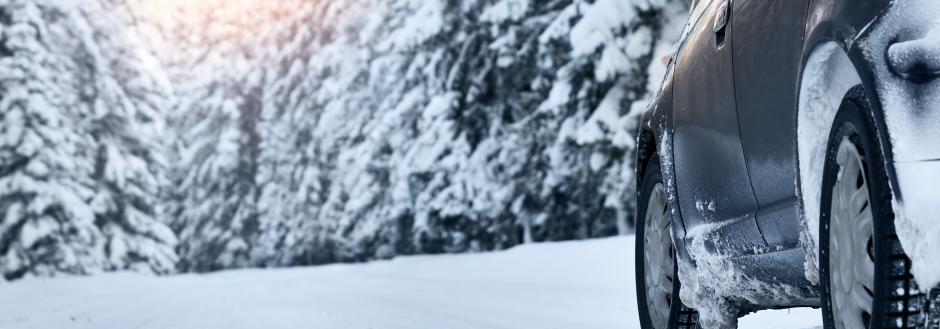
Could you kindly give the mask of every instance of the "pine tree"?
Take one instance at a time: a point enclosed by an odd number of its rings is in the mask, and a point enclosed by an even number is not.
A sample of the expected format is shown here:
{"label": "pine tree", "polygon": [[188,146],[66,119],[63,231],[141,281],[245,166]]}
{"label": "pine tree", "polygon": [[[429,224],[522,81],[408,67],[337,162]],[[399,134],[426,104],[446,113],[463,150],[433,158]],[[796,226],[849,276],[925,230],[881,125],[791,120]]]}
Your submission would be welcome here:
{"label": "pine tree", "polygon": [[[633,207],[632,135],[639,111],[655,85],[651,59],[668,50],[676,36],[664,36],[663,25],[683,14],[683,4],[675,1],[491,0],[486,1],[410,0],[383,1],[346,0],[286,3],[287,14],[276,8],[257,9],[247,20],[258,23],[257,33],[199,39],[216,49],[196,51],[200,63],[183,70],[217,77],[194,88],[180,86],[179,113],[190,113],[180,123],[184,144],[201,145],[202,153],[184,146],[179,175],[194,183],[178,183],[180,194],[206,196],[177,203],[182,215],[177,226],[188,245],[208,236],[219,246],[235,240],[245,258],[239,265],[281,266],[378,259],[407,254],[497,250],[528,242],[591,238],[629,232]],[[242,105],[245,90],[256,90],[261,96],[261,112],[249,112],[258,122],[245,131],[244,110],[231,110],[232,116],[218,116],[223,100]],[[217,220],[211,212],[234,207],[213,197],[253,207],[251,233],[243,225]],[[206,248],[184,256],[195,264],[215,263],[210,268],[234,266]],[[215,136],[226,130],[239,137],[229,158],[218,157]],[[251,192],[231,200],[232,188],[203,191],[205,185],[233,183]],[[234,163],[247,163],[255,174],[252,178],[232,174]],[[210,63],[227,63],[226,71],[198,71]],[[250,45],[251,51],[233,51],[220,48],[225,44]],[[280,13],[277,20],[254,19],[266,12]],[[221,174],[208,175],[203,167],[224,168]],[[198,25],[212,31],[212,22]],[[230,90],[225,96],[218,96],[218,89]],[[257,77],[244,79],[245,71]]]}
{"label": "pine tree", "polygon": [[258,226],[256,208],[255,159],[258,143],[254,126],[254,122],[259,100],[257,95],[242,89],[234,83],[203,88],[204,98],[197,106],[181,103],[177,113],[180,125],[177,129],[181,137],[177,146],[179,154],[175,190],[175,227],[182,242],[179,252],[183,258],[179,267],[185,270],[206,271],[224,268],[249,266],[250,241],[254,239]]}
{"label": "pine tree", "polygon": [[255,250],[262,232],[258,206],[259,192],[258,175],[262,141],[260,137],[265,93],[265,75],[263,61],[267,56],[261,41],[266,40],[272,24],[289,8],[286,4],[254,7],[231,5],[225,1],[201,2],[193,12],[180,12],[184,20],[191,20],[169,28],[173,32],[170,37],[184,55],[169,60],[177,66],[171,69],[171,77],[177,82],[174,87],[177,99],[170,121],[176,136],[173,174],[174,188],[171,194],[173,225],[180,238],[181,269],[189,271],[207,271],[264,264]]}
{"label": "pine tree", "polygon": [[108,269],[137,269],[165,274],[175,268],[177,257],[174,250],[177,240],[174,233],[169,229],[161,205],[161,189],[167,185],[164,142],[166,135],[164,124],[168,92],[159,80],[160,66],[146,67],[143,63],[148,60],[153,63],[154,59],[145,57],[144,45],[129,38],[116,37],[136,24],[129,8],[123,1],[89,1],[76,8],[77,30],[85,36],[84,54],[75,59],[80,66],[96,68],[85,83],[94,100],[90,107],[92,114],[88,133],[95,139],[95,166],[96,194],[91,203],[96,213],[96,223],[107,238]]}
{"label": "pine tree", "polygon": [[130,269],[158,273],[172,271],[176,258],[173,249],[175,238],[155,210],[161,181],[160,149],[146,133],[159,130],[161,95],[153,80],[148,80],[139,60],[130,50],[134,48],[116,32],[124,27],[116,5],[93,1],[79,3],[60,1],[11,1],[2,2],[2,39],[0,91],[2,112],[0,145],[0,211],[3,220],[0,229],[0,267],[8,280],[27,275],[84,274],[107,270]]}
{"label": "pine tree", "polygon": [[80,88],[75,66],[56,52],[55,46],[67,38],[51,28],[55,22],[47,19],[62,19],[64,12],[47,9],[32,1],[8,1],[2,5],[3,43],[0,70],[2,121],[2,159],[0,163],[0,209],[3,220],[0,230],[0,266],[6,279],[15,279],[27,274],[50,275],[59,272],[84,273],[104,266],[99,250],[105,241],[94,224],[95,214],[87,200],[94,194],[92,140],[81,133],[80,126],[87,113],[80,103],[79,94],[70,91]]}

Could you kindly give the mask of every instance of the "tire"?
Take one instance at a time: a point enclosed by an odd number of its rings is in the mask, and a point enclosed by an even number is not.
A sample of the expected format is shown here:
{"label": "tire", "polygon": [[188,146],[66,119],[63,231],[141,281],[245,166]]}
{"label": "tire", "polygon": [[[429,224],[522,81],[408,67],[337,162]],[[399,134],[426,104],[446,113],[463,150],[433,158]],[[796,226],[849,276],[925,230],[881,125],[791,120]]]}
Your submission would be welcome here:
{"label": "tire", "polygon": [[[670,225],[659,161],[654,157],[647,166],[646,172],[640,183],[638,206],[636,232],[636,278],[638,305],[641,327],[645,329],[688,329],[697,328],[698,316],[696,312],[682,304],[679,297],[680,284],[678,277],[675,249],[672,244],[672,235],[669,225],[661,229],[651,226],[655,223]],[[655,285],[649,284],[647,276],[648,272],[653,277],[660,278],[656,281],[665,284]],[[659,249],[647,248],[652,245],[659,245]],[[659,293],[658,297],[652,295]],[[653,289],[653,294],[648,292]]]}
{"label": "tire", "polygon": [[864,93],[857,86],[843,103],[836,117],[829,140],[823,178],[820,224],[820,278],[824,325],[826,329],[891,328],[920,328],[924,325],[926,296],[918,289],[911,271],[911,261],[905,254],[895,232],[892,194],[882,152],[879,146]]}

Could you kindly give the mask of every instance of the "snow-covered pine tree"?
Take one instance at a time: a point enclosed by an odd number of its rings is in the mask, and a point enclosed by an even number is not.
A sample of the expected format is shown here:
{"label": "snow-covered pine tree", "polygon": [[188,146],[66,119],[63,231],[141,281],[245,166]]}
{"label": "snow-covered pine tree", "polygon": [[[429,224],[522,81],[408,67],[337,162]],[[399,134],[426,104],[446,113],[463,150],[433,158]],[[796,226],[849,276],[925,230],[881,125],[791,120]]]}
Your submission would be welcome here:
{"label": "snow-covered pine tree", "polygon": [[[307,122],[292,128],[316,144],[309,161],[294,168],[321,166],[319,189],[328,192],[325,203],[312,221],[319,221],[317,236],[329,231],[329,250],[336,250],[336,260],[359,260],[399,253],[427,253],[501,249],[529,240],[557,240],[593,237],[628,232],[633,186],[630,153],[636,112],[661,72],[648,71],[652,58],[667,51],[677,36],[662,27],[681,23],[683,4],[671,2],[559,1],[394,1],[380,5],[351,0],[313,9],[319,19],[309,19],[309,30],[301,29],[309,42],[297,37],[283,52],[309,54],[310,59],[281,68],[295,87],[279,87],[290,101],[271,108],[290,114],[290,122]],[[296,247],[317,250],[323,239]],[[323,31],[332,31],[329,38],[316,38]]]}
{"label": "snow-covered pine tree", "polygon": [[94,211],[87,202],[94,194],[92,175],[94,170],[93,141],[79,127],[87,114],[79,103],[76,67],[56,52],[59,42],[69,42],[54,23],[63,18],[64,13],[44,7],[33,1],[5,1],[0,8],[0,20],[3,24],[2,47],[0,62],[0,98],[0,125],[2,133],[0,152],[0,211],[3,221],[0,227],[0,267],[6,279],[15,279],[28,274],[51,275],[59,272],[84,273],[103,267],[102,247],[104,240],[94,223]]}
{"label": "snow-covered pine tree", "polygon": [[[186,256],[191,268],[210,269],[248,264],[271,266],[314,264],[337,261],[360,261],[404,254],[495,250],[526,242],[588,238],[629,232],[633,207],[632,133],[638,114],[663,71],[653,60],[669,51],[677,35],[687,5],[682,0],[550,0],[484,0],[296,1],[259,5],[240,23],[253,22],[257,31],[213,39],[203,32],[196,44],[183,43],[198,65],[182,66],[181,72],[201,72],[177,85],[180,119],[176,121],[184,136],[181,149],[180,174],[192,183],[177,184],[180,194],[202,196],[178,203],[182,215],[176,227],[184,233],[184,247],[211,236],[216,247],[196,250]],[[221,103],[241,104],[244,91],[257,89],[263,102],[252,132],[235,129],[245,113],[233,110],[222,116]],[[245,235],[244,225],[213,219],[215,212],[226,208],[224,201],[255,207],[256,231]],[[228,151],[257,149],[257,157],[238,161],[252,152],[235,151],[229,158],[221,157],[216,144],[223,131],[241,143],[257,139],[258,145],[232,144]],[[219,262],[219,253],[230,240],[247,256],[243,263]],[[233,188],[204,189],[213,184],[230,184],[240,179],[256,198],[230,198]],[[253,179],[232,174],[234,163],[253,163]],[[219,42],[251,44],[251,52],[220,50]],[[212,20],[225,17],[214,13],[206,24],[190,24],[212,31]],[[277,20],[255,19],[269,12],[278,12]],[[224,62],[223,72],[205,69]],[[245,90],[244,81],[263,81]],[[262,78],[241,78],[247,71]]]}
{"label": "snow-covered pine tree", "polygon": [[265,265],[269,262],[257,256],[262,233],[279,228],[266,225],[263,230],[258,208],[259,190],[258,176],[262,142],[260,136],[265,95],[265,60],[271,58],[262,42],[271,39],[271,32],[282,22],[281,17],[291,10],[290,1],[269,3],[246,1],[207,1],[188,7],[182,4],[173,12],[181,19],[165,29],[176,48],[165,61],[175,64],[170,70],[176,98],[170,121],[175,134],[172,203],[175,229],[181,240],[179,251],[182,257],[179,267],[187,271],[208,271],[226,268]]}
{"label": "snow-covered pine tree", "polygon": [[162,96],[154,80],[145,79],[147,73],[122,30],[128,26],[120,14],[120,3],[85,1],[29,1],[11,0],[0,3],[1,44],[0,61],[0,164],[0,269],[8,280],[26,275],[83,274],[107,270],[130,269],[158,273],[172,271],[176,258],[173,248],[175,237],[155,211],[161,180],[160,147],[146,133],[159,131],[159,113]]}
{"label": "snow-covered pine tree", "polygon": [[322,101],[314,98],[314,90],[321,88],[316,79],[306,79],[311,51],[322,43],[322,35],[313,33],[317,25],[313,14],[325,12],[323,7],[333,5],[334,1],[317,2],[303,2],[294,8],[294,15],[280,20],[280,25],[261,41],[271,53],[264,56],[271,65],[266,75],[266,91],[259,125],[261,140],[258,175],[259,189],[258,209],[261,228],[253,253],[254,258],[265,266],[282,266],[300,264],[317,264],[333,262],[335,258],[330,239],[325,233],[327,224],[320,217],[330,182],[327,172],[330,164],[322,162],[318,155],[323,153],[320,142],[314,138],[311,128],[319,118],[319,111],[297,111],[318,107]]}
{"label": "snow-covered pine tree", "polygon": [[256,194],[255,176],[258,141],[254,125],[260,100],[257,91],[243,89],[243,81],[233,77],[231,81],[193,89],[190,97],[200,97],[200,102],[196,105],[184,102],[177,105],[176,116],[179,139],[177,144],[179,155],[173,195],[175,203],[174,215],[174,226],[181,240],[179,251],[181,257],[180,268],[189,271],[207,271],[225,268],[250,266],[250,243],[258,232],[258,222],[255,204]]}
{"label": "snow-covered pine tree", "polygon": [[91,201],[96,213],[96,223],[107,239],[106,250],[109,259],[108,270],[134,269],[159,273],[174,271],[177,259],[174,249],[177,243],[175,235],[168,227],[161,203],[161,191],[168,183],[166,177],[165,144],[167,133],[164,128],[164,115],[167,110],[169,91],[164,81],[162,70],[137,35],[134,26],[138,24],[131,8],[122,0],[92,0],[75,7],[77,17],[75,28],[83,37],[82,51],[75,59],[80,66],[94,68],[84,79],[88,96],[93,97],[93,103],[88,105],[92,112],[88,131],[95,140],[95,165],[96,195]]}

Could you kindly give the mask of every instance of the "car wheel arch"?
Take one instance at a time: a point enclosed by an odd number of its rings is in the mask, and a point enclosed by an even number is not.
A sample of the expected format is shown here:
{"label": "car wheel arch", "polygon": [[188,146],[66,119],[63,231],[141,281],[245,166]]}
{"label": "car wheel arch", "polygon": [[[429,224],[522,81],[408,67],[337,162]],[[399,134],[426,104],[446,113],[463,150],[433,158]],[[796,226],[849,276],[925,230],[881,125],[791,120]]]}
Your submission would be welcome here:
{"label": "car wheel arch", "polygon": [[637,183],[639,183],[639,178],[644,177],[648,165],[650,160],[658,156],[657,139],[652,130],[640,127],[637,137],[637,143],[636,176],[638,178]]}
{"label": "car wheel arch", "polygon": [[[837,114],[842,104],[849,99],[865,99],[869,104],[865,107],[872,111],[868,115],[872,125],[876,128],[878,143],[886,158],[884,163],[890,164],[890,141],[883,122],[884,117],[878,104],[877,93],[872,93],[871,73],[864,68],[866,60],[856,53],[846,50],[841,43],[834,41],[822,41],[812,48],[805,60],[800,80],[800,91],[797,112],[797,151],[797,192],[802,214],[801,242],[806,253],[805,274],[807,279],[814,284],[819,284],[818,237],[822,179],[822,175],[829,136]],[[887,168],[893,184],[893,168]]]}

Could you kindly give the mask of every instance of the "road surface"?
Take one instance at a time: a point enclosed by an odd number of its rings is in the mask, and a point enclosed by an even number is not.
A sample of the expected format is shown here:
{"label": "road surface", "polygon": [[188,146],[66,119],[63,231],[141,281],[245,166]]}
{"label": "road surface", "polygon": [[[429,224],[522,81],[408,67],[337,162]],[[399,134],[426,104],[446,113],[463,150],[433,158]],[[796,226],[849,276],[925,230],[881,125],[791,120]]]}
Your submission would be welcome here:
{"label": "road surface", "polygon": [[[575,328],[622,329],[639,328],[633,282],[633,236],[589,241],[530,245],[498,253],[462,255],[410,257],[368,264],[270,270],[242,270],[206,275],[184,275],[160,278],[133,274],[107,274],[84,278],[33,279],[0,285],[0,328],[21,329],[33,328],[156,329],[270,329],[274,328],[353,329],[567,329]],[[815,328],[820,323],[818,310],[797,309],[788,311],[761,312],[742,319],[742,329],[772,329]]]}

